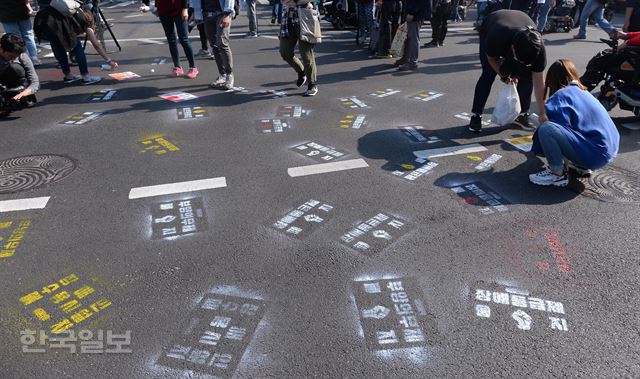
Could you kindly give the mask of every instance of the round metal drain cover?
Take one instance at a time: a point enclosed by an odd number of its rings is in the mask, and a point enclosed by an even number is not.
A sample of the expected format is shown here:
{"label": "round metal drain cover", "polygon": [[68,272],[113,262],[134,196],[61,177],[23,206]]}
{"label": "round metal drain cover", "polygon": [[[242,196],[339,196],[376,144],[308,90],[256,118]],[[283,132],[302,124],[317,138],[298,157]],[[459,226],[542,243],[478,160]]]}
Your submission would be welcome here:
{"label": "round metal drain cover", "polygon": [[606,168],[594,171],[590,177],[573,179],[570,187],[581,194],[588,197],[605,202],[622,203],[635,203],[640,204],[640,177],[635,173],[613,166],[608,166]]}
{"label": "round metal drain cover", "polygon": [[70,158],[63,156],[45,154],[47,155],[35,155],[18,157],[0,161],[0,194],[12,193],[29,190],[61,180],[73,172],[77,167],[76,162]]}

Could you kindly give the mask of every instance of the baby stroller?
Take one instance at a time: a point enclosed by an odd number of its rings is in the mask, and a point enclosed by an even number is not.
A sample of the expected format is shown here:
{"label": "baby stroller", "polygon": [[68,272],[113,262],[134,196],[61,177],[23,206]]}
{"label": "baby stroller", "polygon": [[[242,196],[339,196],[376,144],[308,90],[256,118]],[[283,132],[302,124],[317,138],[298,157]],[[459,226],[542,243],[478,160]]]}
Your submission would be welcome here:
{"label": "baby stroller", "polygon": [[355,27],[357,23],[357,18],[355,0],[334,0],[323,2],[323,7],[325,10],[325,14],[324,19],[331,23],[336,30],[344,30],[347,26],[351,27]]}
{"label": "baby stroller", "polygon": [[572,29],[574,22],[570,15],[571,11],[576,5],[575,0],[558,0],[555,7],[549,13],[546,24],[544,28],[544,32],[549,33],[553,33],[561,31],[568,32]]}

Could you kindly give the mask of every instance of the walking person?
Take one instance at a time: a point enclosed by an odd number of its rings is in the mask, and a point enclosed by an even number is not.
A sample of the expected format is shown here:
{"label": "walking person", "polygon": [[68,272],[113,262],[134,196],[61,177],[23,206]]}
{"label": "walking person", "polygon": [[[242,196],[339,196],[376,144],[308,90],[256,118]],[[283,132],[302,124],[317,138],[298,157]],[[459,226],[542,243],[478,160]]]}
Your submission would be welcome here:
{"label": "walking person", "polygon": [[275,24],[277,20],[277,24],[281,24],[282,20],[282,1],[280,0],[274,0],[273,2],[272,11],[271,24]]}
{"label": "walking person", "polygon": [[373,0],[357,0],[356,4],[356,8],[358,24],[358,36],[357,40],[364,45],[366,38],[370,36],[373,31],[374,25],[374,4]]}
{"label": "walking person", "polygon": [[380,9],[381,14],[380,27],[380,39],[378,43],[378,50],[375,55],[376,58],[393,58],[389,51],[391,44],[399,25],[399,21],[402,14],[402,1],[398,0],[376,0],[376,7]]}
{"label": "walking person", "polygon": [[[233,5],[233,0],[195,0],[201,8],[204,24],[204,29],[209,43],[212,47],[212,53],[217,65],[219,76],[211,85],[214,88],[229,90],[234,87],[233,61],[232,52],[229,43],[229,36],[231,23],[235,13]],[[201,11],[198,8],[196,12]]]}
{"label": "walking person", "polygon": [[[284,12],[279,36],[280,52],[281,57],[295,70],[298,75],[296,84],[299,88],[307,82],[307,89],[303,96],[315,96],[318,92],[316,73],[316,65],[314,53],[315,44],[304,41],[300,39],[300,19],[298,13],[298,8],[301,7],[309,8],[314,6],[313,0],[283,0]],[[295,48],[298,44],[302,60],[295,56]]]}
{"label": "walking person", "polygon": [[249,23],[249,31],[244,38],[254,38],[258,37],[258,32],[256,6],[257,0],[245,0],[247,5],[247,16]]}
{"label": "walking person", "polygon": [[431,0],[406,0],[406,12],[405,21],[407,24],[407,38],[405,42],[403,57],[394,63],[394,66],[397,66],[399,71],[416,71],[420,44],[419,33],[420,28],[424,20],[431,17]]}
{"label": "walking person", "polygon": [[171,77],[178,77],[184,75],[184,71],[180,63],[180,59],[177,44],[179,40],[188,61],[189,67],[186,77],[192,79],[196,78],[199,72],[195,64],[195,59],[191,44],[189,40],[188,25],[189,14],[188,16],[189,0],[155,0],[156,11],[154,13],[158,16],[162,25],[169,47],[170,52],[174,67],[169,75]]}
{"label": "walking person", "polygon": [[499,74],[502,81],[506,83],[517,81],[517,89],[521,106],[521,113],[513,123],[531,131],[535,127],[529,118],[529,110],[531,103],[531,94],[533,89],[538,106],[540,123],[546,121],[543,98],[544,92],[543,72],[546,65],[546,51],[540,33],[535,29],[536,25],[525,13],[518,10],[498,10],[487,15],[480,30],[479,56],[483,72],[477,82],[475,89],[469,130],[473,132],[480,132],[482,127],[481,118],[495,78]]}
{"label": "walking person", "polygon": [[27,51],[34,66],[39,66],[40,64],[37,53],[37,49],[34,36],[33,27],[30,16],[32,11],[29,0],[0,0],[0,22],[2,23],[5,33],[10,33],[21,36],[26,46]]}
{"label": "walking person", "polygon": [[567,171],[572,168],[581,176],[589,175],[592,170],[602,168],[613,161],[618,152],[620,136],[613,121],[606,110],[598,100],[588,92],[580,82],[578,71],[570,60],[560,59],[549,67],[545,81],[545,92],[549,96],[545,104],[546,114],[549,119],[538,127],[533,137],[532,152],[546,157],[549,166],[543,171],[529,175],[530,181],[536,185],[565,187],[569,181]]}
{"label": "walking person", "polygon": [[573,36],[574,39],[586,39],[586,30],[590,16],[593,14],[594,18],[596,22],[605,32],[611,36],[615,29],[603,16],[604,10],[604,2],[601,0],[587,0],[583,10],[580,15],[580,22],[578,34]]}
{"label": "walking person", "polygon": [[448,29],[448,22],[451,11],[451,0],[433,0],[432,3],[433,9],[431,18],[432,34],[432,40],[424,45],[424,47],[431,48],[433,47],[444,46],[444,42]]}

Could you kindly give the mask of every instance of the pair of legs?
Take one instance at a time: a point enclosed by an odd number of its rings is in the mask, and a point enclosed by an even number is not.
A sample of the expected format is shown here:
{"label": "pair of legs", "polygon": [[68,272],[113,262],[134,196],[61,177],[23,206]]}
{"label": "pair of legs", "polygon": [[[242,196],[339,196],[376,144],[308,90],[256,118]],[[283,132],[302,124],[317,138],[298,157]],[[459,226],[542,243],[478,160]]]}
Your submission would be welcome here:
{"label": "pair of legs", "polygon": [[477,16],[476,21],[477,23],[481,23],[484,19],[484,15],[487,5],[487,0],[483,0],[485,1],[478,1],[477,4]]}
{"label": "pair of legs", "polygon": [[362,43],[368,34],[369,36],[372,31],[374,26],[374,2],[372,2],[363,4],[358,2],[356,4],[357,9],[358,29],[358,37],[360,42]]}
{"label": "pair of legs", "polygon": [[460,1],[461,0],[453,0],[452,4],[452,8],[451,15],[450,17],[451,21],[457,22],[461,21],[461,17],[460,17],[458,8]]}
{"label": "pair of legs", "polygon": [[282,21],[282,1],[280,0],[274,0],[272,8],[272,16],[271,23],[275,23],[276,19],[279,25]]}
{"label": "pair of legs", "polygon": [[[168,42],[171,56],[175,68],[181,68],[179,58],[179,54],[177,46],[178,39],[182,46],[188,61],[190,68],[195,68],[195,60],[193,51],[188,36],[188,23],[182,20],[181,16],[159,16],[160,20],[163,27],[166,38]],[[176,35],[176,30],[177,32],[177,38]]]}
{"label": "pair of legs", "polygon": [[543,32],[547,22],[548,15],[551,9],[554,0],[545,0],[544,5],[543,3],[541,7],[539,3],[537,13],[535,18],[533,19],[537,26],[537,30],[541,33]]}
{"label": "pair of legs", "polygon": [[548,169],[554,174],[560,176],[564,174],[565,160],[569,161],[576,165],[586,169],[591,169],[595,167],[586,167],[581,158],[576,152],[566,135],[563,131],[563,127],[553,122],[548,121],[539,126],[537,132],[537,136],[544,155],[548,162]]}
{"label": "pair of legs", "polygon": [[249,35],[257,35],[258,33],[257,23],[256,4],[257,0],[246,0],[247,6],[247,15],[249,22]]}
{"label": "pair of legs", "polygon": [[399,25],[399,21],[402,11],[402,3],[399,1],[394,1],[392,0],[383,2],[381,10],[380,33],[380,39],[378,45],[378,54],[383,55],[388,55],[391,44]]}
{"label": "pair of legs", "polygon": [[[306,76],[309,89],[316,87],[316,66],[314,52],[315,44],[311,44],[304,41],[300,41],[298,37],[290,34],[289,36],[284,37],[280,37],[280,56],[297,72],[299,76]],[[295,48],[298,44],[302,60],[295,56]]]}
{"label": "pair of legs", "polygon": [[[204,26],[207,38],[212,48],[212,53],[215,59],[220,76],[219,81],[224,80],[228,87],[233,87],[233,59],[232,52],[229,45],[229,40],[230,26],[222,27],[221,23],[224,16],[222,13],[214,16],[206,16],[204,22]],[[232,78],[228,79],[229,75]],[[221,86],[222,82],[219,83]]]}
{"label": "pair of legs", "polygon": [[[51,38],[50,42],[53,53],[56,59],[59,63],[64,76],[65,80],[73,79],[74,77],[71,72],[68,56],[66,51],[56,38]],[[78,39],[75,47],[71,52],[75,57],[81,76],[85,79],[89,78],[88,66],[84,49],[83,48],[80,39]]]}
{"label": "pair of legs", "polygon": [[403,57],[399,60],[408,68],[416,68],[419,51],[419,45],[420,41],[419,32],[422,20],[416,21],[407,22],[407,38],[405,42],[404,51]]}
{"label": "pair of legs", "polygon": [[442,46],[447,33],[448,27],[448,21],[451,11],[451,3],[443,3],[436,8],[432,14],[431,22],[432,26],[432,40],[427,46]]}
{"label": "pair of legs", "polygon": [[588,23],[589,17],[593,14],[596,22],[607,34],[611,34],[615,30],[610,24],[603,16],[604,10],[604,5],[598,0],[587,0],[587,1],[580,15],[580,22],[579,31],[576,37],[582,38],[586,38],[586,30]]}
{"label": "pair of legs", "polygon": [[[486,55],[484,42],[481,38],[479,45],[479,52],[482,69],[482,73],[477,83],[475,88],[472,112],[477,115],[482,115],[487,100],[490,94],[492,85],[497,74],[489,64]],[[521,113],[528,113],[531,103],[531,98],[533,85],[530,72],[526,73],[523,72],[518,78],[517,89],[521,106]]]}
{"label": "pair of legs", "polygon": [[32,23],[30,18],[16,22],[2,23],[4,28],[5,32],[21,36],[25,43],[27,50],[27,52],[34,64],[38,64],[40,63],[38,58]]}

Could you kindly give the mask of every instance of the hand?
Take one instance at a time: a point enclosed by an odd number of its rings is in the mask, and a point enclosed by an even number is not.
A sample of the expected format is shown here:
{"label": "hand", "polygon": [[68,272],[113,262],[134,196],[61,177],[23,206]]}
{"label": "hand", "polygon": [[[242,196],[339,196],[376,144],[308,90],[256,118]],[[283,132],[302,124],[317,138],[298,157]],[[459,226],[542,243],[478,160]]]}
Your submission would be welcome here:
{"label": "hand", "polygon": [[109,64],[111,66],[112,70],[114,70],[118,68],[119,67],[118,63],[114,61],[110,61]]}
{"label": "hand", "polygon": [[11,98],[14,100],[18,101],[23,97],[28,96],[32,94],[32,90],[29,88],[27,88],[19,93],[13,97]]}
{"label": "hand", "polygon": [[382,2],[381,0],[377,0],[375,4],[375,5],[377,8],[381,8],[382,6]]}
{"label": "hand", "polygon": [[229,15],[225,15],[222,19],[220,25],[222,28],[226,28],[226,27],[230,26],[231,22],[231,16]]}
{"label": "hand", "polygon": [[412,22],[414,18],[413,15],[409,14],[407,14],[405,20],[407,22]]}
{"label": "hand", "polygon": [[626,33],[627,31],[628,33],[629,24],[627,23],[625,23],[622,28],[622,31]]}
{"label": "hand", "polygon": [[181,18],[183,21],[187,21],[189,18],[188,11],[187,9],[183,9],[182,11]]}
{"label": "hand", "polygon": [[506,75],[508,76],[501,76],[500,80],[504,83],[507,84],[514,83],[515,81],[515,79],[510,76]]}
{"label": "hand", "polygon": [[549,121],[549,120],[546,114],[542,114],[544,115],[539,116],[538,121],[539,119],[539,124],[541,125],[546,122]]}

